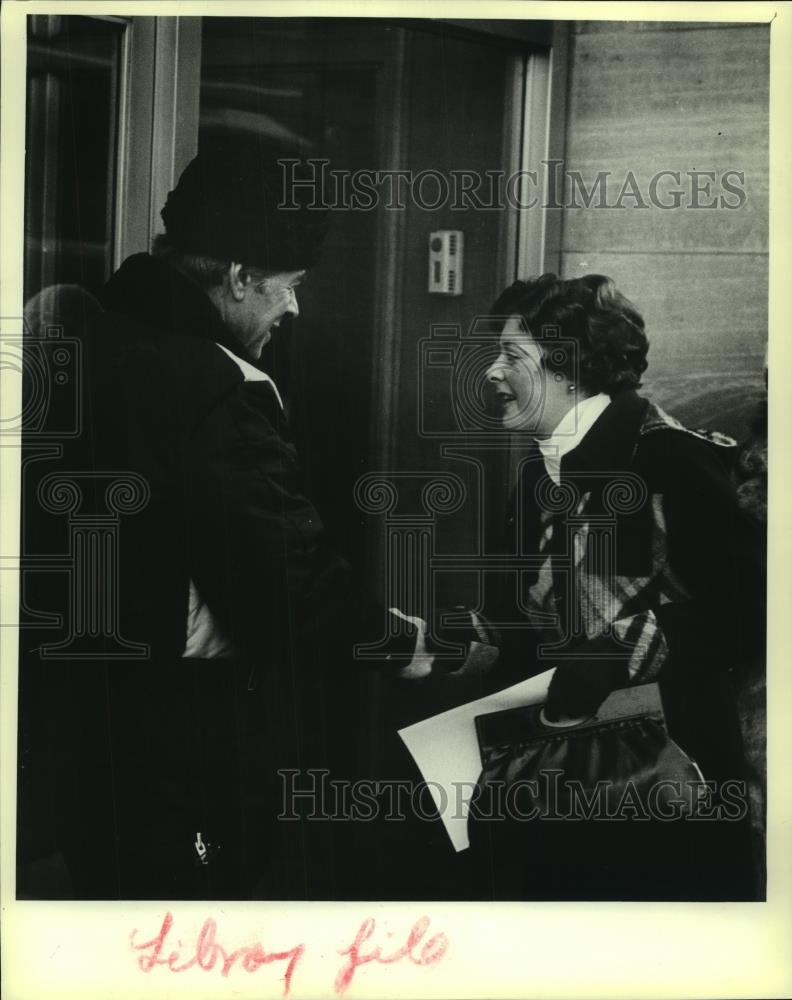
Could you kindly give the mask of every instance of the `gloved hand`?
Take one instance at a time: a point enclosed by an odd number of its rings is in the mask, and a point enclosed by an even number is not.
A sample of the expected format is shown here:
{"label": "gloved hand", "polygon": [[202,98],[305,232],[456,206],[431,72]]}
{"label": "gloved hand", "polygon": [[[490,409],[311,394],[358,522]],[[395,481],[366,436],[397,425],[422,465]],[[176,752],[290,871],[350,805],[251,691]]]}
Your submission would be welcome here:
{"label": "gloved hand", "polygon": [[549,721],[555,722],[565,718],[583,719],[594,715],[599,707],[612,691],[629,685],[627,662],[590,659],[580,659],[562,663],[556,669],[550,683],[544,714]]}

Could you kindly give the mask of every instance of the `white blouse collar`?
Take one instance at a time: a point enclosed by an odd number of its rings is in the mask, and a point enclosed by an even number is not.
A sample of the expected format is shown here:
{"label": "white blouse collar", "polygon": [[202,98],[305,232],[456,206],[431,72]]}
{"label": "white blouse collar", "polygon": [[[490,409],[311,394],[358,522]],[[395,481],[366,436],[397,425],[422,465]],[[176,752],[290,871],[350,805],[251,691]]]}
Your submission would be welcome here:
{"label": "white blouse collar", "polygon": [[539,441],[539,448],[542,454],[547,472],[554,482],[560,483],[560,467],[562,457],[579,445],[598,418],[611,402],[611,398],[604,392],[581,400],[565,414],[549,438]]}

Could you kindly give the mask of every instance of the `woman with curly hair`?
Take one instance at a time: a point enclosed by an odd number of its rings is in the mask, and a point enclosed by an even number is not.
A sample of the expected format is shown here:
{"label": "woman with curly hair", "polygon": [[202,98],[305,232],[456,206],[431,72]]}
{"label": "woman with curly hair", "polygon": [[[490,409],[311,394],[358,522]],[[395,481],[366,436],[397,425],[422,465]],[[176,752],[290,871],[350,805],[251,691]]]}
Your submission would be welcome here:
{"label": "woman with curly hair", "polygon": [[[491,311],[501,324],[498,356],[486,374],[505,429],[525,436],[536,445],[521,462],[510,525],[509,549],[524,558],[509,608],[498,612],[503,639],[498,671],[505,682],[555,668],[538,726],[521,742],[512,734],[485,759],[483,786],[537,777],[537,768],[563,770],[574,759],[573,774],[640,789],[624,815],[553,823],[545,795],[538,823],[489,822],[480,808],[471,822],[471,841],[501,878],[492,893],[509,898],[627,899],[747,899],[764,893],[749,881],[743,803],[738,803],[743,763],[729,674],[758,650],[764,633],[764,569],[761,543],[742,516],[731,479],[735,443],[721,435],[689,430],[637,392],[647,365],[648,341],[642,316],[606,276],[594,275],[568,280],[548,275],[514,284],[501,295]],[[616,755],[606,760],[609,744],[592,736],[601,706],[613,693],[657,681],[668,734],[690,759],[687,774],[701,772],[709,785],[683,791],[675,813],[664,797],[645,813],[651,775],[663,776],[657,757],[669,749],[650,745],[649,731],[619,723],[625,736]],[[673,815],[699,816],[670,823]]]}

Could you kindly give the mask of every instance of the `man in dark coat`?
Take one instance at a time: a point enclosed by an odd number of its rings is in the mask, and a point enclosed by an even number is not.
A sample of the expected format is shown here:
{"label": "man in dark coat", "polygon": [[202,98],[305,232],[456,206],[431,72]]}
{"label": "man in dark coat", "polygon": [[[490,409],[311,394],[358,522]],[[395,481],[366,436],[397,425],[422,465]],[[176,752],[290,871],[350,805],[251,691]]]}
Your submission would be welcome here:
{"label": "man in dark coat", "polygon": [[[115,843],[106,879],[74,876],[76,894],[131,898],[307,898],[336,894],[349,877],[335,833],[326,824],[277,822],[284,794],[277,769],[330,768],[336,776],[349,766],[354,749],[352,643],[381,635],[382,615],[360,616],[345,561],[327,546],[318,512],[302,493],[296,451],[289,441],[279,389],[257,363],[275,328],[298,314],[296,289],[319,255],[326,216],[307,207],[281,211],[281,171],[251,144],[236,143],[202,151],[185,170],[162,212],[166,231],[151,253],[128,258],[99,294],[102,308],[79,327],[87,389],[84,431],[64,460],[89,475],[131,475],[145,496],[139,510],[120,520],[117,581],[95,575],[92,585],[118,586],[115,632],[137,655],[115,661],[110,650],[101,671],[68,664],[84,693],[76,698],[88,728],[102,712],[101,735],[76,752],[73,773],[100,772],[92,799],[113,802],[90,828],[74,871],[87,868],[92,845]],[[415,643],[414,627],[394,644],[394,666],[409,665]],[[77,816],[84,810],[73,800],[63,806]]]}

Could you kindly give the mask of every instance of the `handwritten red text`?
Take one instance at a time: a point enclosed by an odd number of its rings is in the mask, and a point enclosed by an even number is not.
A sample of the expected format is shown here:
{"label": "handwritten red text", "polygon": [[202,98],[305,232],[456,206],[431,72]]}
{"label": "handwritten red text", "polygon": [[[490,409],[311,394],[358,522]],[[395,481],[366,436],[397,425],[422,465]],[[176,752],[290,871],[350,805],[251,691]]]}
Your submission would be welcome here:
{"label": "handwritten red text", "polygon": [[305,950],[303,943],[284,951],[266,951],[259,942],[229,951],[216,941],[217,923],[211,918],[206,919],[197,937],[194,949],[186,960],[179,949],[169,949],[166,954],[165,943],[173,923],[173,916],[169,911],[165,916],[158,934],[148,941],[136,943],[137,929],[132,932],[130,940],[133,949],[141,952],[138,958],[139,969],[149,974],[157,965],[166,965],[171,972],[183,972],[196,966],[207,972],[219,967],[221,974],[226,977],[234,967],[240,967],[249,973],[255,972],[262,966],[277,962],[287,962],[284,978],[283,996],[287,996],[290,992],[292,976]]}
{"label": "handwritten red text", "polygon": [[[205,920],[193,944],[185,950],[181,940],[173,941],[173,914],[167,912],[156,935],[145,941],[139,941],[137,929],[130,936],[130,945],[137,954],[138,968],[146,974],[158,967],[165,967],[169,972],[180,973],[196,968],[206,972],[216,970],[225,978],[236,968],[252,973],[271,963],[286,963],[283,979],[283,996],[289,996],[294,974],[307,948],[302,943],[285,950],[268,952],[259,941],[232,949],[218,943],[216,921],[210,917]],[[448,939],[442,931],[427,937],[430,921],[426,915],[412,925],[403,944],[399,947],[375,943],[376,921],[370,917],[362,921],[352,942],[338,951],[344,960],[334,980],[334,991],[341,996],[347,991],[360,967],[372,963],[387,966],[406,961],[418,966],[431,966],[443,959],[448,947]]]}
{"label": "handwritten red text", "polygon": [[448,947],[448,941],[444,933],[436,934],[421,944],[428,930],[430,921],[428,917],[424,916],[414,923],[403,946],[389,954],[383,953],[381,946],[366,946],[374,934],[376,927],[375,921],[372,917],[363,921],[353,942],[338,953],[347,958],[335,978],[335,989],[337,994],[342,995],[351,983],[357,969],[361,966],[371,962],[387,965],[393,964],[406,958],[417,966],[431,966],[442,959]]}

